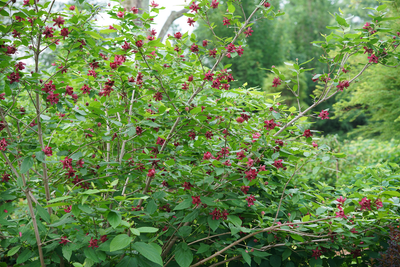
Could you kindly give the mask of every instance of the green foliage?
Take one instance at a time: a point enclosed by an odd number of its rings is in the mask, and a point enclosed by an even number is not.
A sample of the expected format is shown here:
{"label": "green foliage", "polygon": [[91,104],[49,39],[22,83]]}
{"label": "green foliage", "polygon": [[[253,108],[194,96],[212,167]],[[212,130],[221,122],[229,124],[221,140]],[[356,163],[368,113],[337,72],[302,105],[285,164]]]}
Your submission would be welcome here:
{"label": "green foliage", "polygon": [[[387,234],[387,226],[399,220],[398,168],[396,164],[385,165],[385,170],[375,170],[365,183],[358,177],[352,186],[335,188],[324,184],[312,184],[304,172],[305,168],[316,163],[310,172],[316,176],[324,164],[347,159],[343,151],[332,151],[328,145],[313,148],[318,132],[310,129],[307,112],[337,93],[336,86],[346,78],[342,74],[333,72],[347,63],[342,57],[329,57],[329,50],[337,49],[339,53],[361,53],[356,49],[366,45],[376,50],[383,64],[387,63],[382,55],[384,46],[394,59],[400,54],[367,30],[358,35],[328,34],[320,45],[328,53],[318,60],[328,66],[333,81],[327,81],[317,101],[301,112],[294,107],[279,104],[280,99],[254,88],[224,87],[235,78],[229,70],[216,64],[209,68],[201,63],[213,60],[195,34],[169,37],[165,43],[147,38],[154,13],[160,12],[154,5],[152,13],[136,14],[116,5],[105,9],[112,18],[117,20],[112,33],[96,26],[92,19],[101,7],[87,5],[87,11],[65,7],[63,14],[51,13],[51,2],[31,2],[23,6],[12,3],[0,12],[13,23],[1,25],[0,69],[1,119],[0,166],[3,171],[0,184],[0,208],[1,260],[8,265],[53,266],[209,266],[230,261],[229,265],[290,266],[320,266],[335,263],[349,266],[355,263],[353,255],[363,260],[376,257]],[[216,49],[216,63],[226,57],[228,45],[238,47],[246,42],[244,33],[208,43],[209,47]],[[235,13],[242,8],[229,1],[218,7],[242,33],[248,27],[251,17],[246,21]],[[204,0],[189,4],[197,11],[186,15],[198,22],[212,10],[209,1]],[[253,14],[272,20],[284,14],[273,7],[250,5],[255,9]],[[56,50],[57,62],[50,68],[39,65],[44,49]],[[289,80],[286,71],[273,68],[272,72],[283,81]],[[385,21],[383,10],[376,10],[372,19]],[[308,71],[295,63],[293,67],[301,77]],[[25,67],[19,63],[29,58],[34,65]],[[352,255],[336,256],[343,249],[351,251]],[[344,26],[344,17],[337,14],[337,22]],[[27,15],[39,18],[31,24]],[[295,90],[296,82],[287,82]],[[379,34],[387,32],[380,27]]]}

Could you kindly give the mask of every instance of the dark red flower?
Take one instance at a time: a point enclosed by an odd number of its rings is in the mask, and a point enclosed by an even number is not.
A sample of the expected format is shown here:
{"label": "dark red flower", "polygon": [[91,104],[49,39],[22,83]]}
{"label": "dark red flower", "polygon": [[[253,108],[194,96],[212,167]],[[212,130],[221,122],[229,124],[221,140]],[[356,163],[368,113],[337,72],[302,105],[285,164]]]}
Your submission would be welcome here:
{"label": "dark red flower", "polygon": [[142,40],[138,40],[137,42],[136,40],[136,45],[138,48],[142,47],[144,43],[143,42]]}
{"label": "dark red flower", "polygon": [[241,186],[241,188],[240,188],[243,193],[246,194],[247,194],[250,188],[250,186]]}
{"label": "dark red flower", "polygon": [[19,32],[14,29],[12,33],[14,38],[20,38],[21,33]]}
{"label": "dark red flower", "polygon": [[209,56],[212,56],[214,59],[216,57],[217,51],[215,48],[211,50],[209,50]]}
{"label": "dark red flower", "polygon": [[190,48],[190,51],[194,53],[198,52],[199,50],[197,45],[196,44],[192,44]]}
{"label": "dark red flower", "polygon": [[98,248],[99,247],[98,244],[98,240],[97,239],[93,239],[93,236],[89,242],[89,246],[87,247],[89,247],[96,248],[94,247]]}
{"label": "dark red flower", "polygon": [[61,236],[61,241],[59,243],[63,245],[65,245],[69,242],[72,242],[67,240],[67,236],[63,236],[62,238]]}
{"label": "dark red flower", "polygon": [[75,11],[75,5],[73,5],[69,7],[69,10],[73,11],[74,9]]}
{"label": "dark red flower", "polygon": [[224,27],[226,24],[228,28],[229,25],[231,25],[230,21],[232,20],[230,19],[229,19],[225,17],[224,16],[223,23]]}
{"label": "dark red flower", "polygon": [[348,88],[349,86],[349,81],[345,80],[346,81],[340,81],[338,85],[336,87],[339,89],[337,90],[343,91],[344,88]]}
{"label": "dark red flower", "polygon": [[329,112],[324,110],[323,111],[322,110],[318,116],[322,119],[320,120],[329,119],[328,114],[329,116]]}
{"label": "dark red flower", "polygon": [[206,47],[208,43],[208,41],[207,40],[203,40],[202,44],[204,48],[205,47]]}
{"label": "dark red flower", "polygon": [[164,98],[163,97],[161,92],[157,92],[153,97],[155,101],[160,101]]}
{"label": "dark red flower", "polygon": [[141,127],[137,126],[136,129],[136,134],[140,136],[143,132],[143,129]]}
{"label": "dark red flower", "polygon": [[86,85],[86,84],[79,90],[81,90],[83,94],[89,94],[91,89],[91,88]]}
{"label": "dark red flower", "polygon": [[246,197],[246,201],[248,202],[248,207],[252,206],[253,204],[254,206],[254,201],[256,201],[255,197],[253,195],[249,195],[251,196]]}
{"label": "dark red flower", "polygon": [[214,134],[210,131],[207,131],[205,135],[206,138],[208,139],[212,139],[213,135]]}
{"label": "dark red flower", "polygon": [[371,63],[378,63],[378,57],[374,54],[370,55],[372,56],[368,56],[369,62],[369,63],[373,62]]}
{"label": "dark red flower", "polygon": [[314,250],[312,250],[313,252],[312,257],[316,257],[314,258],[317,259],[322,255],[322,250],[319,250],[318,247]]}
{"label": "dark red flower", "polygon": [[245,172],[246,176],[246,178],[250,181],[254,180],[255,179],[256,179],[258,172],[254,169],[250,169],[249,171]]}
{"label": "dark red flower", "polygon": [[7,49],[6,54],[8,55],[15,54],[17,52],[17,48],[13,45],[14,46],[7,46]]}
{"label": "dark red flower", "polygon": [[194,140],[196,136],[196,133],[192,131],[189,133],[189,138],[192,140]]}
{"label": "dark red flower", "polygon": [[51,105],[56,104],[59,102],[59,97],[58,99],[59,94],[57,93],[58,94],[54,94],[53,92],[49,92],[51,93],[47,96],[47,99],[50,103]]}
{"label": "dark red flower", "polygon": [[104,243],[105,242],[108,240],[107,235],[102,235],[100,239],[100,241]]}
{"label": "dark red flower", "polygon": [[366,209],[371,210],[371,200],[366,198],[365,196],[359,203],[361,206],[361,211],[365,210],[363,209],[368,210]]}
{"label": "dark red flower", "polygon": [[189,10],[190,8],[191,12],[196,12],[196,14],[199,9],[200,11],[200,7],[194,2],[190,5]]}
{"label": "dark red flower", "polygon": [[119,65],[115,62],[110,62],[110,65],[111,69],[116,69],[118,66]]}
{"label": "dark red flower", "polygon": [[241,54],[242,56],[243,54],[244,49],[241,47],[241,44],[240,46],[236,48],[236,51],[241,58]]}
{"label": "dark red flower", "polygon": [[189,25],[190,26],[194,26],[195,20],[189,17],[187,21],[187,22]]}
{"label": "dark red flower", "polygon": [[183,188],[184,186],[184,190],[189,190],[194,187],[190,182],[184,182],[182,185]]}
{"label": "dark red flower", "polygon": [[[73,93],[73,88],[70,86],[66,86],[66,94],[68,95],[72,95]],[[43,92],[43,89],[42,90]]]}
{"label": "dark red flower", "polygon": [[154,8],[159,6],[159,4],[158,4],[153,1],[152,0],[151,6]]}
{"label": "dark red flower", "polygon": [[208,160],[212,158],[213,157],[211,153],[210,152],[206,152],[205,154],[204,152],[203,159],[204,160]]}
{"label": "dark red flower", "polygon": [[54,36],[53,33],[54,33],[54,29],[51,27],[46,26],[44,31],[43,32],[44,36],[45,34],[45,38],[50,38]]}
{"label": "dark red flower", "polygon": [[174,34],[174,37],[179,40],[180,39],[182,38],[182,34],[179,32],[178,32]]}
{"label": "dark red flower", "polygon": [[19,82],[20,77],[18,72],[17,71],[15,72],[10,73],[10,75],[6,77],[10,80],[10,84],[11,84],[15,82]]}
{"label": "dark red flower", "polygon": [[200,203],[201,205],[201,201],[200,196],[192,196],[192,204],[196,204],[197,207]]}
{"label": "dark red flower", "polygon": [[5,172],[2,176],[2,178],[1,182],[8,182],[10,179],[10,175],[6,173]]}
{"label": "dark red flower", "polygon": [[70,158],[66,157],[63,162],[62,160],[59,161],[63,163],[63,169],[68,169],[72,167],[72,158]]}
{"label": "dark red flower", "polygon": [[265,2],[264,5],[264,7],[269,8],[271,6],[269,2]]}
{"label": "dark red flower", "polygon": [[124,16],[124,12],[120,11],[118,12],[116,13],[118,14],[116,14],[118,18],[123,18]]}
{"label": "dark red flower", "polygon": [[282,168],[283,168],[282,160],[283,162],[282,158],[281,160],[275,160],[273,164],[271,164],[277,168],[277,169]]}
{"label": "dark red flower", "polygon": [[251,27],[248,27],[244,32],[246,36],[247,37],[252,35],[252,32],[254,32]]}
{"label": "dark red flower", "polygon": [[274,78],[272,87],[278,87],[276,86],[281,85],[281,81],[282,82],[279,78]]}
{"label": "dark red flower", "polygon": [[267,130],[273,130],[277,125],[274,121],[274,119],[273,119],[269,121],[268,120],[264,121],[265,126],[264,124],[264,126],[266,129]]}
{"label": "dark red flower", "polygon": [[165,140],[165,139],[158,137],[157,142],[156,140],[156,144],[163,146],[162,145],[164,144]]}
{"label": "dark red flower", "polygon": [[155,169],[153,168],[149,170],[147,176],[150,177],[150,178],[155,176]]}
{"label": "dark red flower", "polygon": [[209,72],[205,74],[205,78],[202,80],[205,80],[212,81],[213,79],[214,74],[209,71]]}
{"label": "dark red flower", "polygon": [[130,50],[131,48],[131,44],[125,41],[124,40],[124,45],[122,45],[122,49],[126,51],[126,50]]}
{"label": "dark red flower", "polygon": [[307,137],[305,138],[312,137],[313,135],[310,130],[311,129],[306,129],[303,134],[303,136]]}
{"label": "dark red flower", "polygon": [[60,29],[62,24],[63,25],[65,22],[65,20],[60,16],[58,16],[58,18],[52,20],[56,23],[53,24],[53,26],[56,26],[57,25]]}
{"label": "dark red flower", "polygon": [[219,3],[219,2],[216,1],[218,0],[212,0],[212,4],[211,2],[210,6],[215,9],[218,7]]}

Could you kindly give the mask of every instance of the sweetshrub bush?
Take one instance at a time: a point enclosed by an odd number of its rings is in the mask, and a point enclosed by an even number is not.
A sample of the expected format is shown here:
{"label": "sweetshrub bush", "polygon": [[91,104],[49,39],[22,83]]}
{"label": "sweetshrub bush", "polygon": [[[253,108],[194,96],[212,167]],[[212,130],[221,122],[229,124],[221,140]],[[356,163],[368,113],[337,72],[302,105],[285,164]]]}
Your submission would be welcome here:
{"label": "sweetshrub bush", "polygon": [[[75,6],[66,6],[62,12],[52,12],[54,1],[24,0],[22,4],[3,0],[0,14],[9,20],[0,26],[1,153],[0,253],[3,266],[216,266],[220,265],[239,266],[322,266],[365,265],[385,249],[388,225],[394,226],[399,216],[398,167],[394,168],[383,184],[377,179],[343,188],[323,187],[317,188],[295,182],[302,167],[316,161],[321,165],[346,155],[332,152],[328,146],[312,141],[318,132],[310,130],[306,115],[324,101],[353,86],[364,70],[375,64],[396,65],[398,37],[395,30],[384,28],[385,21],[397,18],[385,17],[387,6],[383,5],[371,10],[372,21],[354,33],[349,32],[349,24],[340,13],[335,14],[338,25],[329,27],[335,31],[317,44],[326,52],[319,60],[327,63],[327,69],[312,77],[325,87],[307,109],[280,104],[278,96],[266,94],[254,88],[231,88],[229,84],[235,79],[229,70],[230,65],[221,66],[220,61],[225,56],[233,58],[246,52],[246,38],[250,38],[257,18],[273,19],[284,14],[264,0],[255,6],[252,15],[246,18],[231,15],[241,5],[240,1],[198,1],[189,3],[188,23],[206,23],[212,31],[213,25],[207,18],[207,12],[227,8],[224,25],[232,28],[232,37],[215,42],[197,40],[195,35],[176,33],[162,44],[151,27],[152,20],[161,7],[152,1],[150,13],[138,14],[137,9],[125,10],[118,5],[111,7],[90,6],[81,1]],[[285,76],[276,68],[270,69],[276,75],[271,86],[285,84],[296,98],[301,93],[297,82],[305,70],[306,63],[295,62],[289,66],[294,78]],[[365,65],[360,73],[346,73],[348,57],[366,52]],[[103,9],[119,22],[105,29],[99,28],[92,19]],[[50,69],[40,64],[44,51],[49,49],[55,52],[58,59]],[[327,119],[329,111],[318,111],[320,119]],[[203,65],[207,62],[216,62],[211,69]],[[338,51],[334,57],[327,56],[333,50]]]}

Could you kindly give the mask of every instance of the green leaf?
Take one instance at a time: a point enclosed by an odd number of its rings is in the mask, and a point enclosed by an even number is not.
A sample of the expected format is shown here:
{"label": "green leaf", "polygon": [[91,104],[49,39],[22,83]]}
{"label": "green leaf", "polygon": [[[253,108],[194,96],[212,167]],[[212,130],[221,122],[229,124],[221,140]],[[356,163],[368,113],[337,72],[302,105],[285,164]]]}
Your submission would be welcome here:
{"label": "green leaf", "polygon": [[229,3],[228,5],[228,9],[229,13],[234,13],[235,11],[235,6]]}
{"label": "green leaf", "polygon": [[283,252],[282,257],[283,262],[285,260],[291,255],[292,251],[291,249],[285,248],[287,249]]}
{"label": "green leaf", "polygon": [[343,158],[347,156],[343,153],[331,153],[332,155],[338,158]]}
{"label": "green leaf", "polygon": [[110,211],[107,216],[107,219],[110,224],[114,229],[119,226],[122,220],[121,215],[119,212]]}
{"label": "green leaf", "polygon": [[218,228],[220,224],[220,220],[214,220],[213,221],[212,216],[208,216],[208,223],[211,229],[214,231]]}
{"label": "green leaf", "polygon": [[65,245],[63,246],[62,247],[62,251],[63,255],[67,260],[69,263],[72,253],[72,249],[70,245]]}
{"label": "green leaf", "polygon": [[242,224],[242,222],[240,218],[234,215],[228,215],[228,220],[232,222],[235,226],[240,227]]}
{"label": "green leaf", "polygon": [[36,159],[39,161],[44,162],[45,155],[43,151],[38,151],[36,152],[35,153]]}
{"label": "green leaf", "polygon": [[39,216],[43,219],[48,223],[52,222],[50,220],[50,216],[46,209],[45,209],[38,204],[36,205],[36,209],[38,212]]}
{"label": "green leaf", "polygon": [[29,156],[30,157],[26,157],[23,161],[21,165],[21,173],[23,174],[27,172],[33,165],[34,163],[33,158]]}
{"label": "green leaf", "polygon": [[110,252],[116,251],[124,248],[128,246],[132,240],[133,239],[126,234],[120,234],[113,238],[113,239],[110,244]]}
{"label": "green leaf", "polygon": [[243,258],[248,265],[251,266],[251,255],[250,257],[249,253],[244,250],[242,250],[241,253]]}
{"label": "green leaf", "polygon": [[181,267],[189,267],[193,260],[193,255],[186,243],[180,243],[177,247],[174,254],[175,256],[176,261],[179,265]]}
{"label": "green leaf", "polygon": [[134,228],[130,228],[130,230],[132,233],[133,234],[137,236],[141,235],[140,234],[140,231],[139,230]]}
{"label": "green leaf", "polygon": [[71,216],[70,218],[70,214],[65,214],[67,215],[64,215],[61,219],[56,222],[52,224],[48,225],[48,227],[56,227],[70,223],[75,221]]}
{"label": "green leaf", "polygon": [[146,210],[150,215],[152,214],[157,210],[157,206],[154,200],[150,200],[147,205]]}
{"label": "green leaf", "polygon": [[184,200],[173,209],[176,210],[181,210],[189,208],[192,204],[192,200],[191,198],[187,198]]}
{"label": "green leaf", "polygon": [[91,36],[96,39],[104,39],[102,36],[95,32],[89,31],[87,31],[83,32]]}
{"label": "green leaf", "polygon": [[201,242],[199,249],[198,249],[196,254],[201,254],[208,251],[210,246],[206,244],[202,243]]}
{"label": "green leaf", "polygon": [[384,4],[379,6],[376,8],[377,11],[381,11],[387,8],[387,6],[388,5]]}
{"label": "green leaf", "polygon": [[163,262],[161,257],[161,253],[156,248],[151,245],[147,244],[143,242],[137,242],[133,244],[132,247],[136,250],[142,255],[149,260],[162,266],[163,266]]}
{"label": "green leaf", "polygon": [[55,198],[47,202],[49,203],[60,202],[67,199],[71,199],[73,197],[71,196],[65,196],[61,197]]}
{"label": "green leaf", "polygon": [[400,197],[400,192],[394,191],[386,191],[384,192],[383,193],[383,194],[388,195]]}
{"label": "green leaf", "polygon": [[18,252],[21,247],[22,246],[17,246],[12,248],[7,252],[7,256],[9,257],[12,256]]}
{"label": "green leaf", "polygon": [[159,230],[158,228],[150,227],[140,227],[135,230],[137,230],[141,233],[154,233],[158,231]]}
{"label": "green leaf", "polygon": [[339,25],[346,27],[349,27],[349,25],[344,18],[340,17],[337,13],[336,15],[336,21],[337,21]]}
{"label": "green leaf", "polygon": [[272,255],[270,258],[270,263],[272,267],[280,267],[281,265],[281,257],[277,255]]}

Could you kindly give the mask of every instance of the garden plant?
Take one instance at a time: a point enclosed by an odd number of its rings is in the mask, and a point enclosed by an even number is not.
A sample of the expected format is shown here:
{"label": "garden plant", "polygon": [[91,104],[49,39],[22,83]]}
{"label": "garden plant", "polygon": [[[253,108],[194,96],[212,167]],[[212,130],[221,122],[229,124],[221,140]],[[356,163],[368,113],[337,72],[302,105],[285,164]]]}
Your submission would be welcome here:
{"label": "garden plant", "polygon": [[[390,28],[390,22],[400,17],[389,16],[391,5],[385,4],[369,9],[370,21],[359,29],[353,29],[341,11],[331,11],[337,25],[326,25],[332,32],[313,44],[321,50],[319,61],[327,65],[323,70],[307,69],[308,61],[287,63],[285,74],[273,66],[268,71],[275,75],[270,87],[284,84],[293,97],[294,106],[286,106],[278,93],[270,94],[248,86],[245,80],[237,89],[229,84],[235,80],[229,67],[246,52],[246,42],[257,29],[256,20],[273,20],[286,14],[267,0],[258,1],[249,17],[234,12],[243,9],[240,0],[204,0],[188,2],[187,24],[192,25],[204,23],[213,34],[214,24],[207,15],[219,8],[226,13],[222,24],[231,30],[231,37],[212,40],[198,40],[195,34],[176,32],[161,42],[151,24],[163,6],[153,1],[149,13],[140,14],[137,8],[125,9],[118,4],[93,6],[81,0],[74,5],[65,5],[62,11],[53,12],[54,0],[0,0],[0,14],[4,18],[0,27],[0,266],[193,266],[398,266],[394,255],[398,245],[399,193],[400,168],[396,163],[383,163],[342,181],[341,185],[313,184],[302,175],[308,169],[307,178],[346,159],[345,153],[334,150],[319,137],[320,133],[312,128],[309,118],[329,119],[329,110],[320,110],[318,105],[356,86],[366,69],[372,69],[379,64],[388,68],[399,66],[400,29]],[[300,103],[300,81],[306,72],[313,73],[312,78],[322,89],[312,96],[313,104],[306,107]],[[112,26],[99,26],[95,20],[100,12],[106,12],[116,21]],[[364,56],[360,71],[353,70],[347,62],[352,56]],[[57,56],[51,67],[41,64],[41,57],[50,51]],[[233,63],[223,66],[221,59],[228,57]]]}

